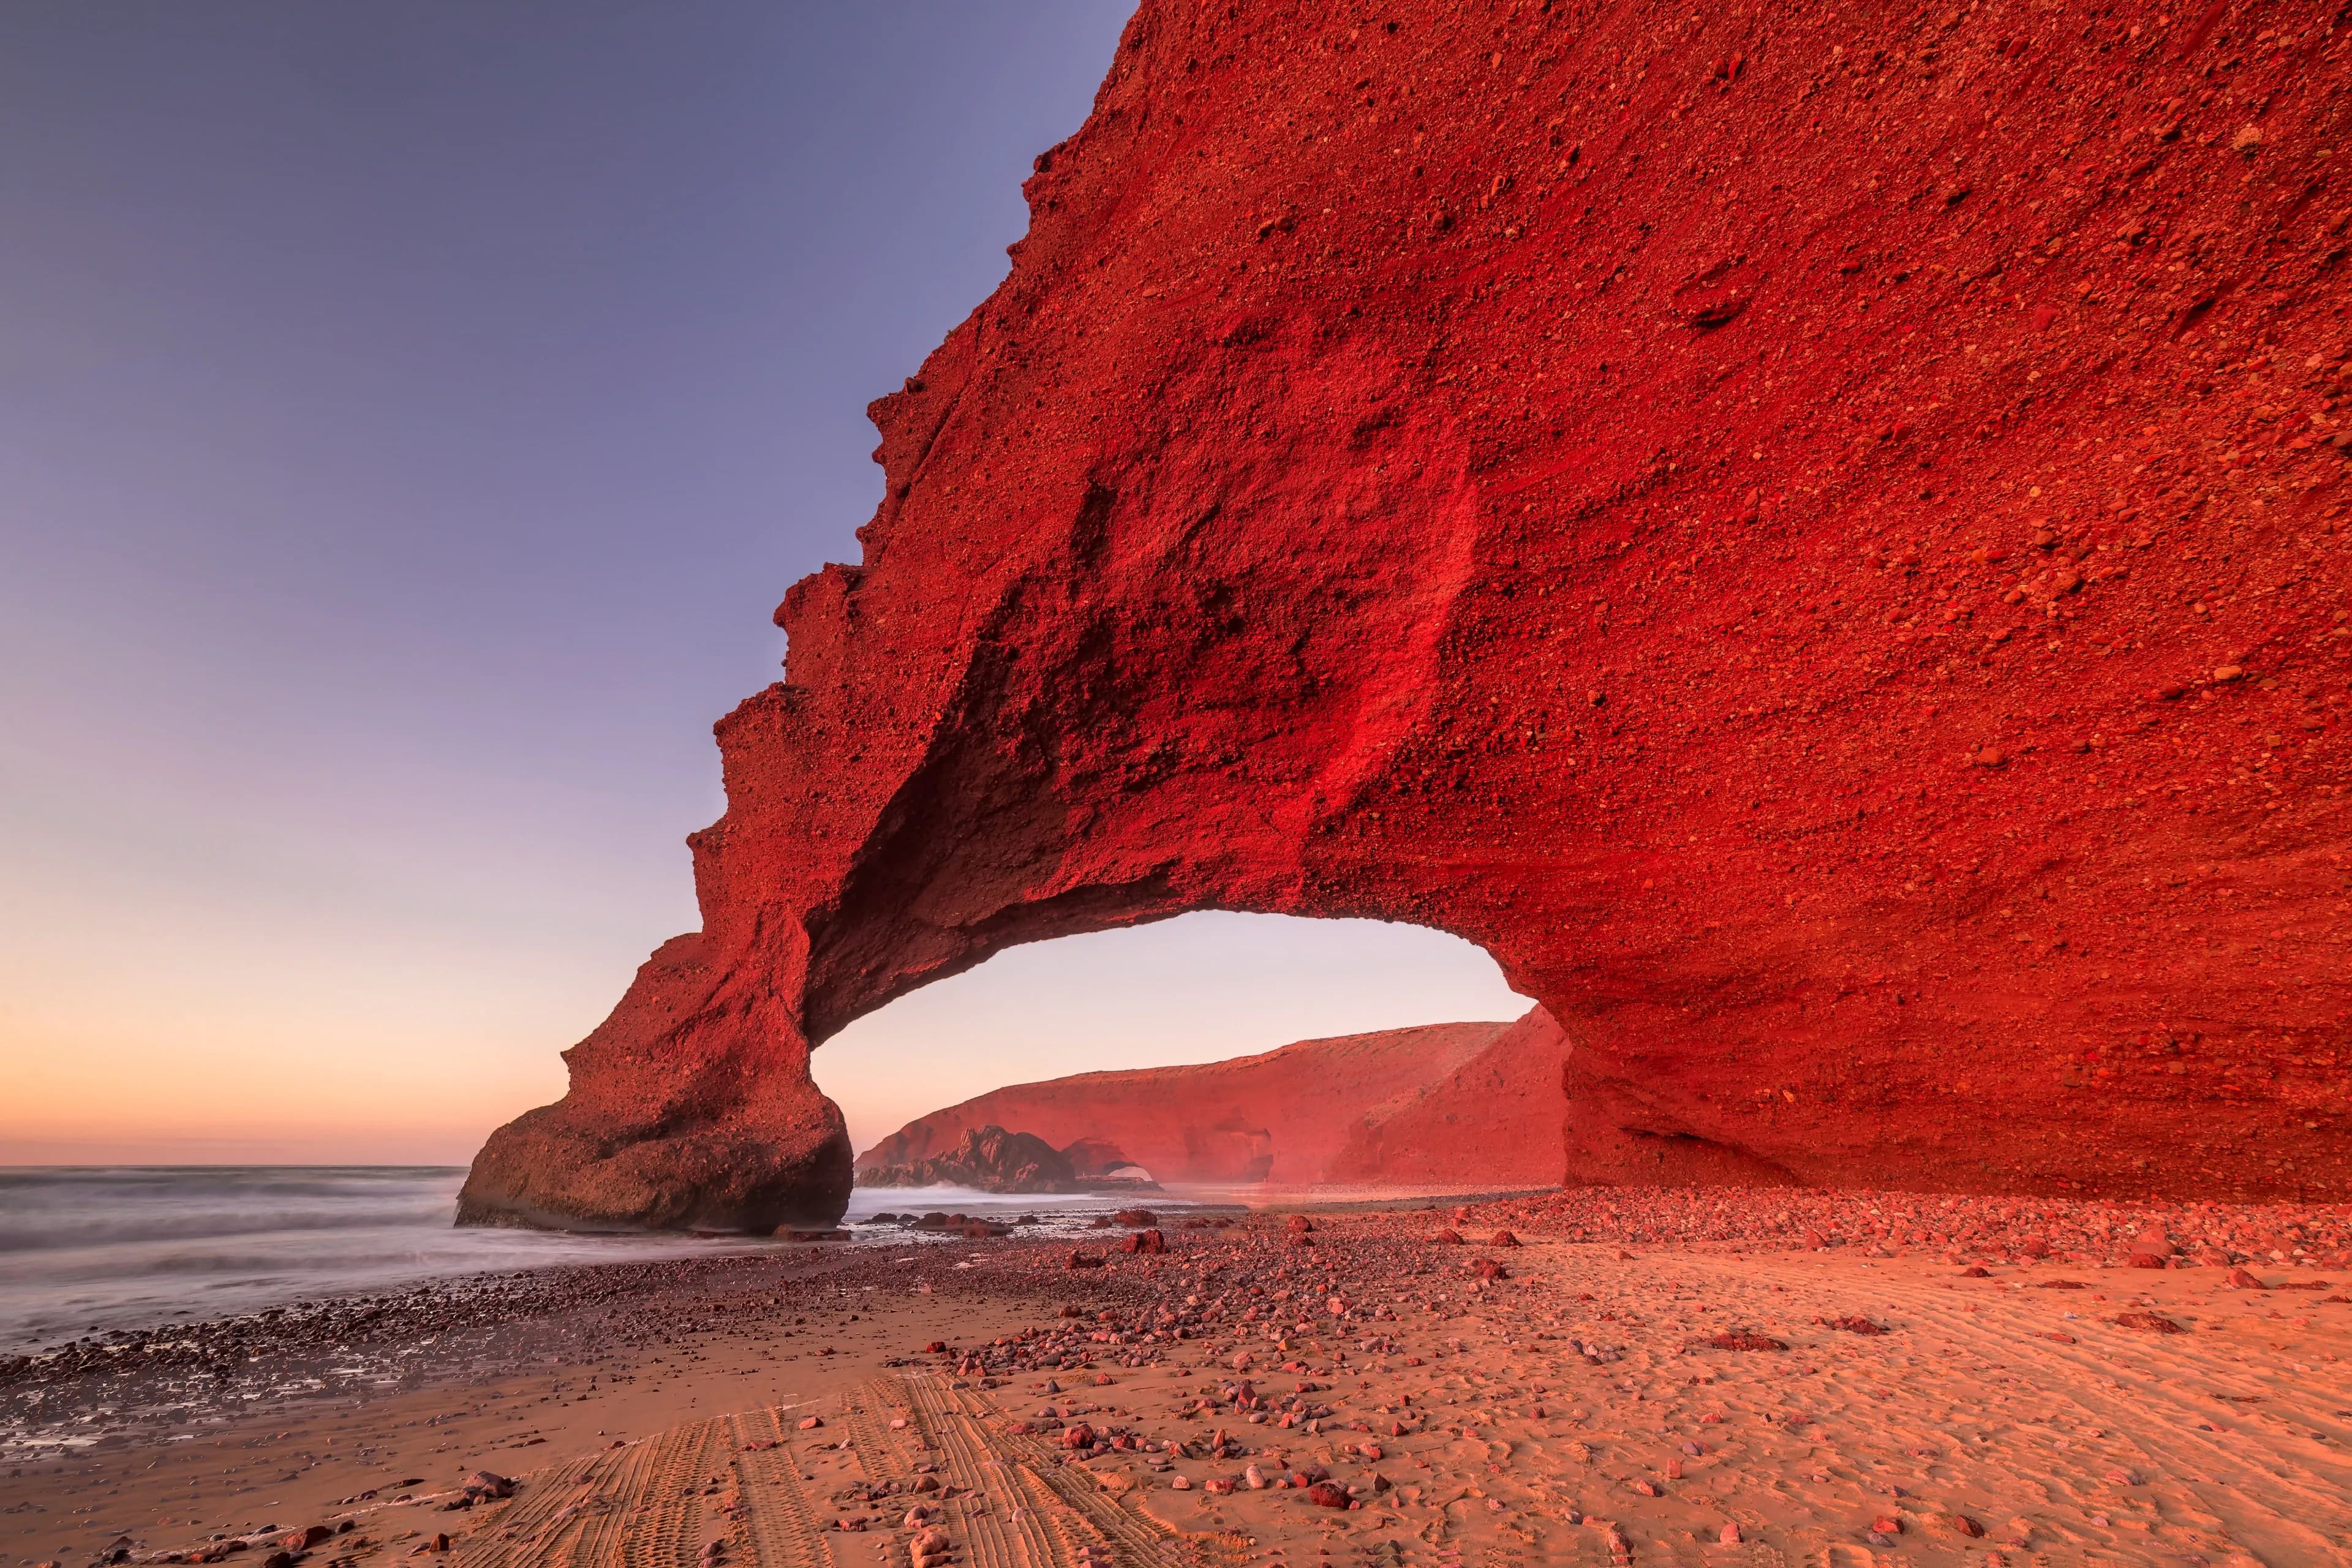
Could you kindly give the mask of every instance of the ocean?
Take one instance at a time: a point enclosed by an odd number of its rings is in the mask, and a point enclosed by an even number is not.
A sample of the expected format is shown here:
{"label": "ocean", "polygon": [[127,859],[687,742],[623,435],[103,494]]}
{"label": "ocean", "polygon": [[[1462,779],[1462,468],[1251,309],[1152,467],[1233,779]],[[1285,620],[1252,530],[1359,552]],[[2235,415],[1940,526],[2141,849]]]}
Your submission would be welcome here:
{"label": "ocean", "polygon": [[[96,1332],[232,1317],[276,1306],[493,1271],[778,1248],[787,1245],[757,1238],[698,1238],[662,1235],[572,1234],[453,1226],[463,1167],[0,1167],[0,1354],[18,1354]],[[1092,1195],[1003,1195],[952,1188],[855,1189],[848,1221],[852,1225],[877,1212],[940,1210],[999,1215],[1095,1212],[1138,1200]],[[1145,1200],[1163,1208],[1189,1206],[1157,1195]],[[894,1227],[878,1235],[903,1245],[909,1237]]]}

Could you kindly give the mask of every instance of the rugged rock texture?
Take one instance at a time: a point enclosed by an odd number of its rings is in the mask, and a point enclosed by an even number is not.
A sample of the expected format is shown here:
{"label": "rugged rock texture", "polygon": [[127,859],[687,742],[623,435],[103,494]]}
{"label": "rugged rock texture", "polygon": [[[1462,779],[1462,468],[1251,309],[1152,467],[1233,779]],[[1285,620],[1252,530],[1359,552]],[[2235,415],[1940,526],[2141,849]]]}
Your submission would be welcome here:
{"label": "rugged rock texture", "polygon": [[875,1165],[859,1173],[859,1183],[866,1185],[917,1187],[943,1184],[998,1193],[1034,1194],[1070,1192],[1080,1185],[1072,1162],[1050,1143],[1028,1131],[1009,1131],[1000,1125],[968,1126],[955,1142],[939,1154],[901,1163]]}
{"label": "rugged rock texture", "polygon": [[799,1220],[830,1224],[845,1211],[851,1186],[851,1149],[839,1109],[815,1090],[787,1007],[775,994],[730,987],[726,973],[708,961],[711,938],[693,933],[666,942],[639,970],[631,988],[604,1025],[564,1055],[573,1075],[564,1100],[526,1113],[495,1133],[477,1157],[459,1197],[458,1223],[578,1228],[640,1226],[763,1231]]}
{"label": "rugged rock texture", "polygon": [[1012,943],[1212,908],[1411,920],[1480,942],[1573,1039],[1567,1176],[2242,1196],[2348,1192],[2345,465],[2347,37],[2313,0],[2153,9],[1997,0],[1959,8],[1144,2],[1082,132],[1040,158],[1011,276],[898,392],[874,405],[887,487],[857,565],[831,565],[787,595],[788,674],[719,726],[730,809],[693,841],[705,926],[689,966],[659,962],[572,1060],[572,1094],[494,1136],[467,1188],[469,1215],[764,1224],[835,1205],[850,1163],[804,1056],[850,1018]]}
{"label": "rugged rock texture", "polygon": [[1327,1166],[1324,1180],[1342,1184],[1483,1185],[1498,1189],[1535,1187],[1558,1183],[1562,1163],[1563,1080],[1568,1044],[1558,1024],[1539,1006],[1503,1031],[1491,1044],[1418,1090],[1391,1100],[1365,1116]]}
{"label": "rugged rock texture", "polygon": [[[1332,1162],[1378,1117],[1481,1057],[1511,1026],[1468,1022],[1297,1042],[1273,1051],[1214,1063],[1085,1074],[1002,1089],[916,1120],[859,1157],[859,1181],[880,1185],[876,1173],[918,1163],[969,1136],[969,1129],[995,1123],[1033,1131],[1074,1157],[1097,1142],[1109,1144],[1160,1182],[1311,1184],[1325,1181]],[[1549,1156],[1536,1183],[1557,1180],[1563,1106],[1556,1056],[1536,1114],[1545,1120]]]}

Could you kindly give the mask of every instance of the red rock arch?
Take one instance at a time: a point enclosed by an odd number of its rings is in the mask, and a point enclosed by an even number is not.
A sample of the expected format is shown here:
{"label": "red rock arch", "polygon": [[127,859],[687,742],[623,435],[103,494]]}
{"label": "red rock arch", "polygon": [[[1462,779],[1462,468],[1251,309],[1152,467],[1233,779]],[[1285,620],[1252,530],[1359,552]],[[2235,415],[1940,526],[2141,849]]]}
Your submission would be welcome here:
{"label": "red rock arch", "polygon": [[[694,844],[704,930],[657,952],[611,1020],[571,1053],[572,1093],[496,1134],[467,1184],[467,1218],[757,1226],[834,1210],[849,1178],[838,1116],[808,1082],[806,1050],[862,1012],[1010,943],[1212,908],[1411,920],[1477,942],[1576,1038],[1565,1175],[2247,1195],[2344,1194],[2344,616],[2341,219],[2314,149],[2342,144],[2346,46],[2315,4],[2277,5],[2173,33],[2080,5],[1917,12],[1556,5],[1203,6],[1146,0],[1083,132],[1040,160],[1012,276],[876,414],[887,488],[857,566],[828,566],[787,596],[788,673],[719,725],[730,807]],[[2269,105],[2251,141],[2226,104]]]}

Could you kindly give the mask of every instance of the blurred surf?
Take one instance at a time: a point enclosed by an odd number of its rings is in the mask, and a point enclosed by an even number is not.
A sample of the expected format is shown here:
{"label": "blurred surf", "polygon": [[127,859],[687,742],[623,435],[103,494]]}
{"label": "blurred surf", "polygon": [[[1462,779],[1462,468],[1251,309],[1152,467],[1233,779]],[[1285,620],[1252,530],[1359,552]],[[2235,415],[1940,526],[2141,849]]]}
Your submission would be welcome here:
{"label": "blurred surf", "polygon": [[[227,1317],[299,1302],[474,1274],[554,1265],[630,1261],[787,1246],[766,1238],[549,1232],[453,1226],[463,1167],[116,1167],[0,1168],[0,1353],[16,1354],[94,1333]],[[946,1188],[856,1190],[846,1220],[853,1225],[877,1212],[957,1211],[1006,1219],[1029,1212],[1050,1217],[1118,1206],[1102,1195],[1007,1195]],[[908,1234],[887,1226],[865,1239],[903,1243]]]}

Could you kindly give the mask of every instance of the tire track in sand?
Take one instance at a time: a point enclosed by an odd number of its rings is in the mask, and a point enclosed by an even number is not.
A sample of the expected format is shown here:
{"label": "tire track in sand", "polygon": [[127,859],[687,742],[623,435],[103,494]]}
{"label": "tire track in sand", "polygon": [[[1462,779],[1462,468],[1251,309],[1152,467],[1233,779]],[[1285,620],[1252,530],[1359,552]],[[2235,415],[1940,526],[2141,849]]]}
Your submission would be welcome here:
{"label": "tire track in sand", "polygon": [[583,1509],[596,1500],[599,1474],[613,1468],[609,1451],[588,1455],[524,1477],[521,1494],[504,1507],[490,1533],[463,1539],[452,1554],[453,1568],[524,1568],[548,1560],[561,1537],[581,1528]]}
{"label": "tire track in sand", "polygon": [[743,1535],[748,1554],[757,1568],[844,1568],[799,1477],[798,1461],[791,1451],[782,1411],[772,1408],[739,1414],[729,1422],[740,1450],[732,1457],[742,1512]]}

